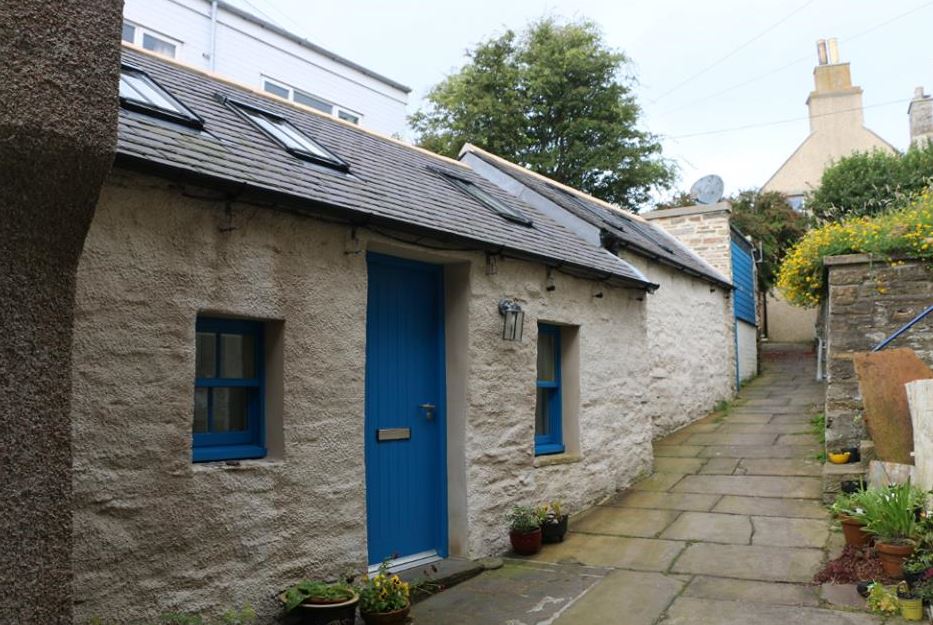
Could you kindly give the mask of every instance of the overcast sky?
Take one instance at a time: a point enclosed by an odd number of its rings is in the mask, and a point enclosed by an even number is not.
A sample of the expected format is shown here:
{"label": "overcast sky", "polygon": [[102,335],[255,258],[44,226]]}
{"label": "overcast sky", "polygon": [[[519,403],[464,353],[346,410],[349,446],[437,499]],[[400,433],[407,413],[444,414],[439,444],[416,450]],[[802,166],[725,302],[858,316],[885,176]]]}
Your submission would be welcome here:
{"label": "overcast sky", "polygon": [[[811,88],[817,38],[838,37],[841,60],[851,62],[854,83],[863,87],[866,125],[898,148],[905,149],[908,142],[907,106],[916,85],[933,92],[933,0],[651,0],[641,1],[573,0],[479,0],[455,2],[444,0],[328,0],[248,0],[251,5],[279,24],[333,51],[413,88],[408,112],[419,109],[426,90],[465,63],[464,50],[509,28],[520,30],[530,21],[546,15],[591,19],[602,27],[607,44],[627,54],[638,80],[637,97],[643,109],[643,126],[662,137],[665,155],[678,163],[684,189],[700,176],[713,172],[723,177],[728,191],[761,186],[808,134],[806,99]],[[759,126],[731,132],[720,131],[753,125]]]}

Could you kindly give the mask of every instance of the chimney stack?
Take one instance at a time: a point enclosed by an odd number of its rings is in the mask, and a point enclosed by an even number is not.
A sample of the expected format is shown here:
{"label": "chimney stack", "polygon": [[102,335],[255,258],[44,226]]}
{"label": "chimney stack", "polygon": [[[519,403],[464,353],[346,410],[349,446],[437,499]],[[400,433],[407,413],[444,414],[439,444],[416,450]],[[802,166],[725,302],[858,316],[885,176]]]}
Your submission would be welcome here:
{"label": "chimney stack", "polygon": [[825,39],[820,39],[817,41],[818,61],[818,65],[826,65],[828,61],[827,52],[827,47]]}
{"label": "chimney stack", "polygon": [[933,141],[933,97],[924,93],[923,87],[917,87],[908,109],[911,145],[919,145],[928,141]]}

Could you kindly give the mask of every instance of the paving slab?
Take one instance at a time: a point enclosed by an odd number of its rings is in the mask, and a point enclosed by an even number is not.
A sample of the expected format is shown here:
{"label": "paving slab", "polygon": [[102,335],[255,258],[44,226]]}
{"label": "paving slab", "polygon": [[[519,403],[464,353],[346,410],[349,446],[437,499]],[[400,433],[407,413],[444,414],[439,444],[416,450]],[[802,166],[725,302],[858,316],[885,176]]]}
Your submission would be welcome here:
{"label": "paving slab", "polygon": [[749,545],[752,533],[752,525],[749,517],[738,515],[709,513],[703,512],[684,512],[661,534],[661,538],[688,541],[700,541]]}
{"label": "paving slab", "polygon": [[790,397],[773,396],[768,398],[758,399],[750,399],[744,402],[743,406],[750,407],[766,407],[770,409],[774,407],[784,406],[788,405],[790,401]]}
{"label": "paving slab", "polygon": [[770,422],[773,416],[771,412],[765,411],[760,413],[756,412],[737,412],[729,415],[728,420],[729,423],[739,423],[762,424]]}
{"label": "paving slab", "polygon": [[667,435],[655,441],[654,445],[658,446],[683,444],[693,433],[682,429],[673,433]]}
{"label": "paving slab", "polygon": [[703,446],[671,445],[654,446],[654,454],[656,458],[663,457],[695,457],[703,450]]}
{"label": "paving slab", "polygon": [[698,456],[703,457],[759,458],[812,458],[821,450],[815,445],[810,447],[798,446],[744,446],[722,445],[712,445],[701,448]]}
{"label": "paving slab", "polygon": [[798,414],[779,414],[772,417],[769,422],[773,424],[800,424],[804,426],[809,426],[813,417],[811,414],[800,413]]}
{"label": "paving slab", "polygon": [[774,546],[823,548],[826,544],[829,537],[829,528],[826,520],[774,517],[762,517],[752,517],[754,532],[752,544]]}
{"label": "paving slab", "polygon": [[733,474],[739,463],[739,459],[733,458],[710,458],[698,473],[701,474],[715,474],[728,475]]}
{"label": "paving slab", "polygon": [[815,460],[805,459],[746,459],[741,460],[736,471],[736,475],[761,475],[784,476],[821,476],[823,465]]}
{"label": "paving slab", "polygon": [[735,475],[688,475],[679,480],[673,488],[674,492],[686,492],[731,495],[754,495],[766,497],[809,498],[816,499],[821,498],[822,490],[821,479],[808,477],[741,476]]}
{"label": "paving slab", "polygon": [[656,472],[677,473],[688,474],[697,473],[707,461],[706,459],[694,458],[660,457],[655,459],[654,467]]}
{"label": "paving slab", "polygon": [[717,421],[704,419],[690,424],[678,431],[684,432],[697,433],[705,433],[717,431],[721,427],[722,423],[721,421]]}
{"label": "paving slab", "polygon": [[548,546],[538,554],[528,559],[543,562],[581,564],[638,570],[663,572],[668,570],[671,564],[686,545],[682,542],[665,540],[583,534],[570,532],[563,542]]}
{"label": "paving slab", "polygon": [[735,496],[728,495],[721,498],[712,510],[713,512],[735,514],[800,518],[828,520],[829,516],[827,510],[820,501],[809,499],[799,499]]}
{"label": "paving slab", "polygon": [[681,511],[676,510],[651,510],[631,508],[604,507],[600,506],[592,509],[572,521],[571,528],[574,532],[614,535],[618,536],[655,537],[659,534],[677,518]]}
{"label": "paving slab", "polygon": [[672,567],[671,572],[768,581],[809,583],[823,560],[823,550],[814,549],[697,543],[687,546]]}
{"label": "paving slab", "polygon": [[686,597],[680,597],[672,605],[664,619],[659,622],[663,625],[748,625],[752,622],[756,625],[878,625],[882,620],[869,614],[845,612],[809,607],[756,604],[734,601],[724,601]]}
{"label": "paving slab", "polygon": [[684,591],[682,596],[691,597],[757,603],[798,606],[820,606],[819,594],[814,586],[803,584],[780,583],[701,576],[695,576]]}
{"label": "paving slab", "polygon": [[[620,616],[626,625],[653,625],[671,602],[682,590],[684,582],[674,577],[653,573],[622,571],[613,571],[585,593],[555,621],[556,625],[598,625],[622,622]],[[492,621],[474,621],[478,623],[492,623]]]}
{"label": "paving slab", "polygon": [[589,589],[602,580],[609,571],[581,566],[557,566],[521,561],[507,560],[502,568],[487,572],[416,604],[412,608],[413,622],[435,625],[474,625],[478,623],[539,623],[554,619]]}
{"label": "paving slab", "polygon": [[687,444],[696,445],[724,445],[747,446],[771,446],[779,435],[773,434],[731,434],[709,433],[693,434],[686,440]]}
{"label": "paving slab", "polygon": [[837,584],[825,583],[821,585],[821,593],[822,599],[831,605],[845,608],[866,609],[866,600],[858,594],[856,584]]}
{"label": "paving slab", "polygon": [[788,434],[807,433],[809,428],[809,423],[771,423],[770,421],[767,423],[728,423],[723,426],[716,432],[722,434]]}
{"label": "paving slab", "polygon": [[658,472],[634,484],[632,488],[636,490],[655,491],[665,491],[669,490],[683,478],[685,474]]}
{"label": "paving slab", "polygon": [[679,493],[669,493],[645,491],[629,491],[617,495],[604,503],[605,506],[646,509],[708,511],[722,498],[718,495]]}
{"label": "paving slab", "polygon": [[811,433],[805,433],[803,434],[791,434],[781,435],[777,440],[776,445],[790,445],[794,446],[798,445],[813,446],[816,440],[815,435]]}

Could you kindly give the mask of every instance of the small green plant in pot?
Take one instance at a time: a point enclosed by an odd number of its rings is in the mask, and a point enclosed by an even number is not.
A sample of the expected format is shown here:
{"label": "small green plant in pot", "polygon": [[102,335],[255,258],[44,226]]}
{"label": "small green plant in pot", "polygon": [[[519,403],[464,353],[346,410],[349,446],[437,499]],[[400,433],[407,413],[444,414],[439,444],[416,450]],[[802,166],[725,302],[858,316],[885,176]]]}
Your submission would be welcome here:
{"label": "small green plant in pot", "polygon": [[555,500],[549,503],[545,508],[545,517],[541,527],[542,529],[542,539],[544,543],[553,543],[562,542],[568,529],[568,520],[569,516],[565,511],[560,501]]}
{"label": "small green plant in pot", "polygon": [[297,611],[302,625],[353,625],[359,596],[350,584],[343,582],[330,583],[313,580],[301,580],[279,596],[285,607],[286,612]]}
{"label": "small green plant in pot", "polygon": [[893,615],[899,612],[900,606],[896,591],[893,587],[889,588],[878,582],[874,582],[869,587],[869,592],[866,600],[867,606],[872,612],[879,614]]}
{"label": "small green plant in pot", "polygon": [[901,582],[897,587],[897,594],[901,616],[908,621],[920,621],[923,617],[923,600],[913,591],[912,591],[906,582]]}
{"label": "small green plant in pot", "polygon": [[854,545],[859,546],[867,544],[872,536],[865,529],[865,511],[860,500],[866,496],[864,489],[851,493],[839,493],[831,507],[831,511],[840,522],[847,545]]}
{"label": "small green plant in pot", "polygon": [[541,528],[546,516],[546,509],[515,505],[507,515],[510,541],[513,549],[518,555],[533,555],[541,551],[542,541],[542,532]]}
{"label": "small green plant in pot", "polygon": [[876,548],[884,570],[887,575],[895,579],[902,579],[904,574],[903,568],[904,560],[913,553],[920,528],[917,518],[916,510],[923,505],[925,493],[907,483],[880,489],[867,490],[861,501],[865,511],[866,531],[876,536]]}
{"label": "small green plant in pot", "polygon": [[378,572],[372,576],[364,576],[359,592],[360,598],[360,613],[366,625],[392,625],[406,622],[410,609],[410,586],[396,575],[389,572],[388,562],[383,562],[380,566]]}

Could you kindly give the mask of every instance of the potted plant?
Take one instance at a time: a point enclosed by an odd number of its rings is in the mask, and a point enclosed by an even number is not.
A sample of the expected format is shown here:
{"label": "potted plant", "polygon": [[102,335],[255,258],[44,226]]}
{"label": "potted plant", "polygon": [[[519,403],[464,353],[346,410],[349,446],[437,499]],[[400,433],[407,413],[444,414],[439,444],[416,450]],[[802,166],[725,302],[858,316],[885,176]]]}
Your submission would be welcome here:
{"label": "potted plant", "polygon": [[861,546],[869,542],[871,535],[865,531],[865,525],[864,510],[859,501],[865,491],[858,491],[851,493],[839,493],[830,509],[840,522],[847,545]]}
{"label": "potted plant", "polygon": [[527,506],[515,505],[507,515],[510,530],[509,535],[513,550],[520,555],[533,555],[541,551],[542,541],[542,532],[541,528],[545,514],[539,507],[538,509]]}
{"label": "potted plant", "polygon": [[564,512],[560,501],[555,500],[551,502],[545,508],[545,516],[544,521],[541,527],[542,531],[542,539],[544,543],[550,543],[563,542],[566,533],[568,529],[568,521],[569,515]]}
{"label": "potted plant", "polygon": [[869,490],[860,500],[865,512],[865,529],[876,537],[876,548],[884,570],[887,575],[895,579],[903,579],[903,562],[914,550],[919,527],[915,512],[916,508],[923,503],[924,493],[907,483],[886,488]]}
{"label": "potted plant", "polygon": [[383,562],[380,566],[377,573],[371,577],[365,575],[359,591],[360,601],[359,605],[362,618],[367,625],[391,625],[405,623],[410,610],[410,588],[408,583],[400,579],[398,575],[390,574],[388,562]]}
{"label": "potted plant", "polygon": [[298,611],[299,622],[305,625],[353,625],[355,619],[356,607],[360,597],[350,584],[343,582],[330,583],[312,580],[302,580],[286,590],[280,597],[287,613]]}
{"label": "potted plant", "polygon": [[890,615],[896,614],[899,610],[899,602],[896,591],[892,588],[889,588],[878,582],[874,582],[869,587],[869,591],[866,603],[868,608],[874,613]]}
{"label": "potted plant", "polygon": [[912,554],[905,561],[903,567],[905,581],[913,588],[933,577],[933,552],[918,546]]}
{"label": "potted plant", "polygon": [[897,588],[897,595],[900,606],[901,616],[908,621],[918,621],[922,620],[923,614],[923,603],[922,599],[916,592],[912,591],[906,582],[901,582]]}

